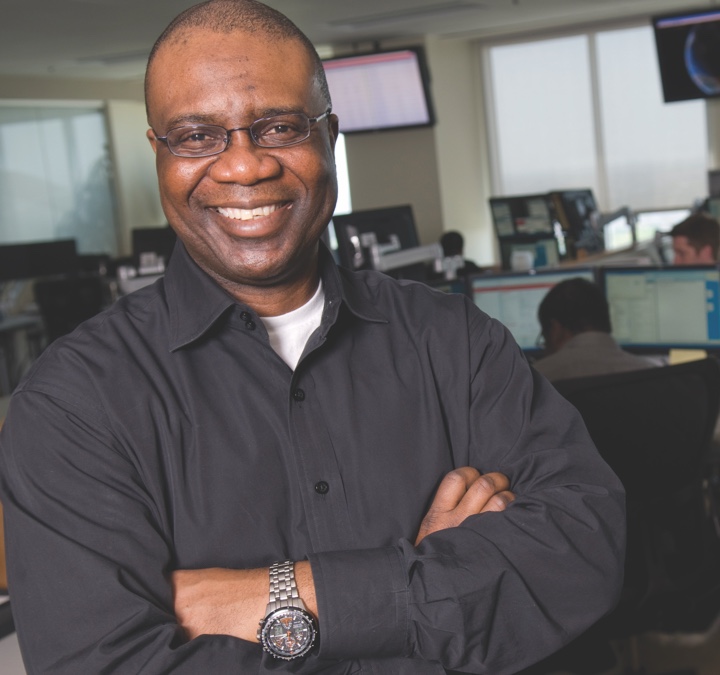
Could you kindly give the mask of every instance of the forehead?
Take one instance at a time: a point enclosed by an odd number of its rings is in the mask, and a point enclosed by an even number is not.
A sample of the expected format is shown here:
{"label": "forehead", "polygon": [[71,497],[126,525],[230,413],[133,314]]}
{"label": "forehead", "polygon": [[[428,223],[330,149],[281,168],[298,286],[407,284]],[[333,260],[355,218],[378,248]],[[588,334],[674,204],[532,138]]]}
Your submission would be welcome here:
{"label": "forehead", "polygon": [[280,110],[299,110],[318,115],[323,102],[315,78],[314,64],[304,46],[296,40],[275,39],[263,34],[242,32],[218,33],[206,30],[183,31],[163,45],[156,54],[148,73],[148,111],[153,125],[172,119],[193,116],[223,115],[230,119],[236,119],[240,116],[259,116]]}

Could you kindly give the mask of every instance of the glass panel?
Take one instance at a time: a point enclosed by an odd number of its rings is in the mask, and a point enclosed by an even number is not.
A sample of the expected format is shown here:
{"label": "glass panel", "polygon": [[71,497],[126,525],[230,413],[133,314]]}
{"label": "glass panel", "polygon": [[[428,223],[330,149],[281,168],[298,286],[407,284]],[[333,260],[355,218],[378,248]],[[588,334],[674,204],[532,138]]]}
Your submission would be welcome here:
{"label": "glass panel", "polygon": [[335,151],[335,160],[337,173],[338,189],[338,198],[335,210],[336,215],[352,213],[352,208],[346,149],[345,138],[344,134],[340,133],[336,142]]}
{"label": "glass panel", "polygon": [[591,89],[590,84],[588,39],[585,35],[494,47],[490,51],[490,64],[492,76],[499,162],[500,194],[525,194],[555,189],[596,187],[595,146]]}
{"label": "glass panel", "polygon": [[108,142],[102,110],[59,107],[37,107],[0,106],[0,243],[16,243],[68,238],[76,238],[79,252],[117,254],[117,239],[109,167]]}
{"label": "glass panel", "polygon": [[689,205],[697,198],[705,196],[707,189],[707,153],[708,143],[704,101],[693,101],[665,104],[663,100],[652,27],[638,28],[602,32],[597,35],[597,48],[604,145],[608,178],[609,210],[628,205],[635,210]]}

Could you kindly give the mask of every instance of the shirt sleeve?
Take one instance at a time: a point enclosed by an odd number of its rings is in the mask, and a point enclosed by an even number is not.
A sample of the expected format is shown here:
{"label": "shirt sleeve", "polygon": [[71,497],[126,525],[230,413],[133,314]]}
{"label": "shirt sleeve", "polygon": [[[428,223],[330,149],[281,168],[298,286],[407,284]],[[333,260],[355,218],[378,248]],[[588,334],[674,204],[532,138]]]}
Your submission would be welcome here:
{"label": "shirt sleeve", "polygon": [[174,567],[169,523],[164,522],[154,498],[125,454],[117,448],[99,410],[73,404],[67,392],[25,391],[14,396],[1,436],[0,473],[6,529],[11,604],[25,665],[29,674],[44,673],[170,673],[179,674],[260,672],[260,646],[228,636],[202,636],[189,642],[176,622],[168,573]]}
{"label": "shirt sleeve", "polygon": [[319,604],[324,656],[339,658],[372,654],[376,657],[402,656],[468,673],[513,673],[553,652],[589,627],[616,604],[622,583],[625,538],[624,493],[621,484],[596,451],[577,412],[527,362],[507,331],[496,322],[471,314],[471,372],[469,417],[453,421],[462,427],[467,449],[457,451],[457,465],[472,465],[482,472],[499,471],[508,475],[517,498],[504,512],[470,516],[460,527],[443,530],[426,537],[418,548],[402,539],[394,549],[316,554],[311,557]]}

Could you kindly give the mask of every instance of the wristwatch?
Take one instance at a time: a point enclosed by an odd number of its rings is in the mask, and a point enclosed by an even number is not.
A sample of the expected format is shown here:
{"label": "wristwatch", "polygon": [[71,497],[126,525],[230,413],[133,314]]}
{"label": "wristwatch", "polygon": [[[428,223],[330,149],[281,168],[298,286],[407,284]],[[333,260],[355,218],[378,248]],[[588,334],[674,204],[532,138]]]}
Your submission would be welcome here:
{"label": "wristwatch", "polygon": [[260,622],[257,634],[257,638],[265,651],[277,658],[291,660],[305,655],[312,647],[317,636],[317,629],[315,621],[298,594],[294,571],[294,561],[274,562],[269,569],[270,584],[269,599],[265,616]]}

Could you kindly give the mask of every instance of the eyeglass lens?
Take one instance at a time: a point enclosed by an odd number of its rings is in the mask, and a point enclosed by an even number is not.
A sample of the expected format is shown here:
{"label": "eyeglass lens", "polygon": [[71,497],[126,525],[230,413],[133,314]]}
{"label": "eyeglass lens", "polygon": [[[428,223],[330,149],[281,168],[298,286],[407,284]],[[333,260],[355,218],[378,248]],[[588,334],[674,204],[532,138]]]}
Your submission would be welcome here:
{"label": "eyeglass lens", "polygon": [[[261,147],[280,147],[295,144],[308,138],[310,131],[310,119],[303,114],[293,113],[255,120],[248,129],[254,142]],[[230,132],[222,127],[209,125],[176,128],[169,131],[166,138],[169,147],[174,154],[187,157],[198,157],[222,152],[228,144]]]}

